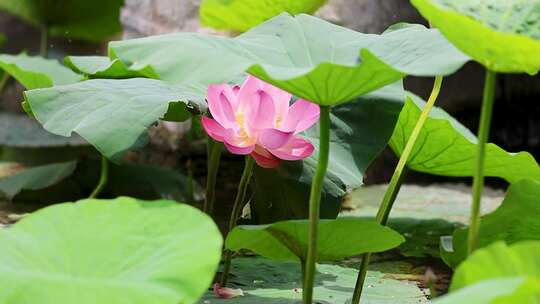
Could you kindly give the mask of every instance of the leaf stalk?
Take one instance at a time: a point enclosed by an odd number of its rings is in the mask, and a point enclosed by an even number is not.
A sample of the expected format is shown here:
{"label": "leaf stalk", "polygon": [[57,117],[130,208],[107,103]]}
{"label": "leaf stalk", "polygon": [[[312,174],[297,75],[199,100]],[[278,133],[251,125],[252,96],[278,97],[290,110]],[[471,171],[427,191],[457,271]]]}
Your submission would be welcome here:
{"label": "leaf stalk", "polygon": [[206,214],[212,215],[213,213],[215,198],[215,189],[218,171],[220,163],[221,155],[223,147],[220,143],[216,142],[209,137],[208,136],[207,143],[207,174],[206,189],[205,200],[203,210]]}
{"label": "leaf stalk", "polygon": [[109,164],[108,159],[104,156],[102,154],[101,159],[101,166],[100,177],[98,183],[96,187],[90,195],[89,198],[96,198],[102,191],[106,185],[108,181],[109,169]]}

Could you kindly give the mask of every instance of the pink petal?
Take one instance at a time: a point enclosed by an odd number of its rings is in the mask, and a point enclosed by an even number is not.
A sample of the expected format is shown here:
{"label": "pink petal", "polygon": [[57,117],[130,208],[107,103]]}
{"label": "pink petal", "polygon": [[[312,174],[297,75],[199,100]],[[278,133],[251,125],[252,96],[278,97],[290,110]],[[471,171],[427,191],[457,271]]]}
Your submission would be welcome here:
{"label": "pink petal", "polygon": [[277,149],[283,146],[290,140],[294,133],[292,132],[286,132],[270,128],[259,130],[258,143],[265,148],[270,149]]}
{"label": "pink petal", "polygon": [[273,155],[267,152],[262,154],[258,153],[259,152],[257,148],[249,155],[251,155],[259,166],[263,168],[269,168],[267,169],[278,167],[281,162],[281,160],[280,160]]}
{"label": "pink petal", "polygon": [[273,99],[267,92],[261,90],[257,92],[256,100],[254,100],[253,105],[254,107],[258,103],[257,109],[253,108],[253,110],[248,112],[250,115],[246,117],[248,123],[251,128],[259,129],[268,128],[273,128],[275,123],[275,114],[276,112]]}
{"label": "pink petal", "polygon": [[248,76],[240,88],[237,95],[238,101],[238,106],[237,110],[244,113],[251,108],[255,107],[253,104],[254,100],[259,101],[258,95],[258,91],[262,90],[263,82],[255,77],[250,75]]}
{"label": "pink petal", "polygon": [[229,299],[240,296],[244,296],[243,290],[239,289],[235,289],[224,287],[220,287],[220,283],[216,283],[213,285],[213,289],[214,295],[218,298]]}
{"label": "pink petal", "polygon": [[237,124],[235,119],[234,110],[236,106],[236,96],[232,90],[228,85],[209,85],[207,93],[207,98],[210,112],[215,120],[221,124],[224,128],[229,128]]}
{"label": "pink petal", "polygon": [[245,147],[237,146],[233,145],[226,142],[224,142],[224,144],[227,149],[230,153],[241,155],[247,155],[251,153],[254,150],[255,146],[256,145],[246,146]]}
{"label": "pink petal", "polygon": [[317,122],[319,118],[320,113],[320,109],[318,105],[311,102],[303,99],[299,99],[290,107],[284,122],[280,128],[282,130],[289,131],[293,131],[293,130],[297,133],[301,132],[307,129]]}
{"label": "pink petal", "polygon": [[218,122],[213,119],[209,118],[205,116],[201,116],[201,123],[207,134],[212,138],[217,141],[223,142],[226,131]]}
{"label": "pink petal", "polygon": [[238,85],[234,85],[232,88],[234,94],[237,95],[238,95],[239,89],[240,91],[240,86]]}
{"label": "pink petal", "polygon": [[300,137],[294,137],[284,146],[278,149],[270,150],[271,153],[277,157],[284,160],[300,160],[309,157],[313,153],[314,149],[313,145],[308,141]]}
{"label": "pink petal", "polygon": [[281,117],[282,120],[287,114],[289,108],[289,104],[292,97],[293,96],[289,93],[268,83],[264,82],[263,86],[263,90],[271,96],[274,101],[275,109],[276,113],[276,117]]}

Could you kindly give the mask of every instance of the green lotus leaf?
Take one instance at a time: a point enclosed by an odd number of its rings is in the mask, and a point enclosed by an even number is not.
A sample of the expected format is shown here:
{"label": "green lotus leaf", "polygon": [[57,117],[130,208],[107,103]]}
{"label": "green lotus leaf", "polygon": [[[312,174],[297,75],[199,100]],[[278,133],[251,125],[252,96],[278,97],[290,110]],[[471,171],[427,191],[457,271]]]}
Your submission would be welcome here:
{"label": "green lotus leaf", "polygon": [[38,211],[26,217],[8,229],[0,230],[0,244],[3,249],[0,253],[0,283],[4,288],[0,296],[0,303],[79,303],[83,304],[100,303],[118,304],[123,303],[161,303],[165,304],[194,303],[200,298],[210,285],[220,260],[222,240],[220,232],[210,218],[195,208],[172,201],[141,201],[125,197],[112,200],[84,200],[74,203],[58,204]]}
{"label": "green lotus leaf", "polygon": [[92,42],[100,42],[104,39],[121,32],[120,15],[120,9],[124,2],[123,0],[95,0],[91,1],[83,0],[0,0],[0,10],[4,10],[11,14],[15,15],[33,25],[39,27],[46,25],[52,35],[61,37],[82,39]]}
{"label": "green lotus leaf", "polygon": [[[61,136],[70,136],[74,131],[84,138],[104,155],[114,160],[118,159],[126,150],[138,147],[144,144],[146,131],[151,125],[164,116],[171,116],[187,119],[191,115],[188,107],[194,111],[202,111],[206,110],[205,93],[205,88],[174,85],[158,80],[141,78],[119,80],[99,79],[85,81],[74,84],[34,90],[25,92],[25,102],[29,105],[34,116],[44,127],[48,131]],[[172,114],[169,110],[177,112]]]}
{"label": "green lotus leaf", "polygon": [[409,74],[419,76],[444,75],[453,73],[470,59],[455,48],[436,30],[417,25],[408,25],[379,35],[363,34],[324,21],[315,17],[301,14],[294,17],[284,13],[235,38],[230,38],[192,33],[179,33],[109,43],[109,54],[112,60],[119,59],[131,70],[150,70],[164,80],[183,84],[192,83],[207,84],[228,82],[246,71],[299,97],[324,105],[333,105],[345,102],[394,82]]}
{"label": "green lotus leaf", "polygon": [[287,12],[293,15],[303,13],[312,14],[320,8],[327,0],[271,0],[273,1],[261,0],[202,0],[200,7],[200,19],[202,24],[220,30],[228,30],[244,32],[261,23],[283,12]]}
{"label": "green lotus leaf", "polygon": [[[346,194],[362,185],[364,172],[374,159],[383,151],[392,133],[403,105],[403,101],[405,97],[401,82],[398,82],[356,99],[352,102],[333,107],[331,115],[330,160],[324,184],[324,194],[321,203],[321,216],[325,218],[335,218],[340,209],[341,203]],[[315,145],[316,151],[309,157],[302,161],[292,162],[284,162],[277,168],[273,169],[255,168],[252,185],[254,192],[251,202],[252,217],[258,223],[270,223],[281,220],[307,218],[309,196],[312,178],[317,167],[319,139],[319,129],[316,125],[302,135]]]}
{"label": "green lotus leaf", "polygon": [[150,72],[129,70],[119,59],[110,60],[109,57],[103,56],[69,56],[65,58],[64,63],[75,72],[86,75],[92,78],[131,78],[138,77],[159,78],[155,75]]}
{"label": "green lotus leaf", "polygon": [[[509,244],[527,240],[540,240],[540,219],[537,214],[540,214],[540,181],[524,179],[511,185],[501,206],[493,212],[482,217],[479,242],[479,247],[484,247],[501,240]],[[464,260],[467,254],[467,237],[468,229],[457,229],[453,235],[452,246],[453,252],[447,252],[443,250],[441,254],[446,263],[452,267],[456,267],[458,263]]]}
{"label": "green lotus leaf", "polygon": [[6,198],[10,200],[17,194],[23,190],[38,190],[46,188],[55,184],[61,181],[73,173],[77,165],[76,161],[69,161],[71,162],[56,163],[33,167],[19,171],[13,175],[6,177],[0,179],[0,197],[4,196]]}
{"label": "green lotus leaf", "polygon": [[537,73],[540,69],[540,9],[540,1],[536,0],[523,1],[517,0],[411,0],[411,2],[420,12],[426,18],[437,28],[455,45],[461,50],[491,70],[506,73],[526,72],[532,75]]}
{"label": "green lotus leaf", "polygon": [[79,81],[83,78],[69,69],[63,66],[55,60],[42,58],[37,56],[29,56],[23,53],[24,54],[14,55],[0,54],[0,69],[12,76],[27,89],[43,88],[55,85],[71,84]]}
{"label": "green lotus leaf", "polygon": [[[396,232],[387,227],[381,226],[374,221],[350,218],[342,218],[334,220],[320,220],[319,225],[319,232],[318,261],[334,261],[368,252],[382,252],[393,248],[404,242],[404,238]],[[226,247],[231,250],[249,249],[265,257],[277,260],[290,260],[305,261],[307,253],[309,225],[309,220],[291,220],[274,223],[269,225],[247,226],[236,226],[229,234],[226,241]]]}
{"label": "green lotus leaf", "polygon": [[[275,261],[259,257],[240,257],[234,259],[231,268],[229,283],[233,288],[242,288],[244,296],[231,299],[219,299],[211,292],[207,292],[204,297],[199,303],[270,304],[294,304],[301,303],[302,297],[302,284],[300,263]],[[362,298],[366,303],[389,304],[428,304],[429,302],[424,291],[419,287],[416,282],[403,279],[397,280],[392,278],[393,273],[381,270],[375,270],[369,269],[366,278],[366,288],[363,292]],[[358,273],[356,269],[327,264],[318,264],[314,287],[314,303],[329,304],[349,304]]]}
{"label": "green lotus leaf", "polygon": [[[465,127],[443,110],[435,107],[431,111],[427,120],[420,133],[407,164],[410,169],[431,174],[447,176],[474,176],[475,158],[477,150],[477,138]],[[512,184],[524,178],[532,178],[540,181],[540,167],[532,155],[527,152],[509,153],[494,144],[487,144],[486,149],[484,176],[501,177]],[[406,102],[389,144],[397,154],[400,156],[411,134],[425,104],[420,98],[411,95]]]}

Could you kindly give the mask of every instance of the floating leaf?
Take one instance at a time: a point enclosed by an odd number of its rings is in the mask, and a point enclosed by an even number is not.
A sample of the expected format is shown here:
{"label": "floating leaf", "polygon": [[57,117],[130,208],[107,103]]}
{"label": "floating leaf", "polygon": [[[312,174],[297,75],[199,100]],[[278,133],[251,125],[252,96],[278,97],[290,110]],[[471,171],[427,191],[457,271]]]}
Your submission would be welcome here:
{"label": "floating leaf", "polygon": [[158,76],[151,73],[151,71],[136,71],[128,69],[121,61],[117,59],[111,60],[107,57],[103,56],[67,56],[64,61],[66,65],[79,74],[84,74],[94,78],[128,78],[141,77],[158,78]]}
{"label": "floating leaf", "polygon": [[293,15],[304,13],[311,14],[318,10],[327,0],[271,0],[273,1],[261,0],[202,0],[200,7],[200,19],[202,24],[220,30],[229,30],[243,32],[283,12],[287,12]]}
{"label": "floating leaf", "polygon": [[[510,244],[525,240],[540,240],[540,219],[537,214],[540,214],[540,181],[536,181],[528,179],[524,179],[511,185],[505,198],[501,206],[493,212],[482,217],[480,231],[479,246],[483,247],[500,240]],[[467,239],[468,229],[459,229],[454,232],[453,237],[453,252],[441,252],[446,263],[452,267],[456,267],[458,263],[464,260],[467,255]]]}
{"label": "floating leaf", "polygon": [[[382,252],[396,247],[404,241],[403,237],[389,228],[380,225],[373,221],[347,218],[332,220],[319,220],[319,241],[317,257],[318,261],[333,261],[367,252]],[[249,226],[238,226],[229,233],[226,242],[226,247],[231,250],[249,249],[265,257],[278,260],[297,260],[304,261],[307,255],[309,224],[309,220],[293,220],[274,223],[269,225]]]}
{"label": "floating leaf", "polygon": [[58,85],[74,83],[80,81],[82,77],[69,69],[63,66],[55,60],[42,58],[37,56],[29,56],[23,53],[24,54],[14,55],[0,54],[0,69],[5,71],[23,85],[26,89],[30,89],[50,87],[54,85]]}
{"label": "floating leaf", "polygon": [[75,131],[103,154],[110,158],[117,159],[125,151],[142,145],[145,139],[146,131],[148,127],[167,114],[171,103],[180,103],[181,107],[173,107],[178,112],[176,116],[189,117],[188,105],[198,111],[204,111],[206,107],[204,88],[173,85],[157,80],[141,78],[120,80],[110,80],[102,79],[90,80],[74,84],[44,89],[33,90],[25,92],[25,100],[30,105],[32,113],[47,131],[63,136],[69,136]]}
{"label": "floating leaf", "polygon": [[540,9],[540,1],[536,0],[525,1],[519,0],[478,0],[464,1],[442,0],[411,0],[412,4],[457,47],[491,70],[504,73],[525,72],[535,75],[540,69]]}
{"label": "floating leaf", "polygon": [[52,35],[56,36],[82,39],[93,42],[99,42],[121,31],[120,16],[120,9],[124,2],[123,0],[95,0],[91,1],[83,0],[0,0],[0,10],[4,10],[23,19],[33,25],[39,27],[46,25]]}
{"label": "floating leaf", "polygon": [[0,179],[0,196],[3,194],[6,198],[11,199],[22,190],[37,190],[46,188],[55,184],[69,176],[73,173],[76,167],[76,161],[70,161],[70,162],[50,164],[41,166],[34,167],[22,170],[11,176]]}
{"label": "floating leaf", "polygon": [[[216,298],[212,292],[207,292],[204,297],[199,303],[267,304],[296,304],[302,301],[302,285],[300,264],[296,262],[279,262],[257,257],[245,258],[235,258],[232,264],[229,282],[231,287],[243,289],[245,296],[234,298],[234,300],[220,299]],[[430,303],[424,293],[415,282],[391,279],[385,273],[377,271],[368,271],[365,285],[370,286],[364,289],[362,298],[366,303],[389,304],[425,304]],[[329,304],[343,304],[350,303],[358,272],[357,270],[328,264],[318,264],[315,278],[314,291],[314,303]]]}
{"label": "floating leaf", "polygon": [[[404,96],[401,81],[358,98],[353,102],[333,107],[331,116],[330,160],[325,180],[321,205],[321,215],[326,218],[336,218],[339,209],[344,196],[349,192],[362,185],[362,176],[369,165],[385,147],[391,135],[403,104]],[[260,168],[255,169],[253,185],[254,195],[251,202],[252,216],[258,223],[271,223],[279,220],[307,218],[309,196],[312,178],[316,169],[318,156],[319,134],[318,127],[314,127],[302,134],[315,145],[316,151],[308,158],[302,161],[294,162],[284,162],[277,168],[271,170]]]}
{"label": "floating leaf", "polygon": [[490,303],[494,304],[513,303],[534,303],[540,299],[540,241],[527,241],[508,246],[502,242],[497,242],[485,248],[476,251],[456,269],[450,288],[451,293],[434,303],[441,304],[462,303],[459,299],[467,299],[467,303]]}
{"label": "floating leaf", "polygon": [[220,232],[210,218],[195,208],[172,201],[141,201],[123,197],[113,200],[85,200],[74,203],[66,203],[51,206],[24,218],[9,229],[0,230],[0,244],[3,249],[0,253],[0,283],[4,288],[0,296],[0,303],[41,303],[45,304],[62,303],[161,303],[166,304],[195,303],[209,286],[219,263],[222,241]]}
{"label": "floating leaf", "polygon": [[399,80],[408,74],[422,76],[451,74],[470,59],[456,49],[436,29],[427,29],[420,25],[409,25],[380,35],[362,34],[324,21],[315,17],[301,14],[294,17],[284,13],[235,38],[230,38],[190,33],[179,33],[109,43],[109,53],[112,59],[119,59],[133,70],[153,70],[161,79],[178,83],[197,83],[201,84],[226,83],[246,71],[297,96],[324,105],[333,105],[345,102]]}
{"label": "floating leaf", "polygon": [[[469,130],[440,108],[433,108],[425,124],[420,133],[415,146],[412,151],[407,166],[414,170],[431,174],[449,176],[473,176],[475,165],[475,157],[477,150],[477,139]],[[531,178],[540,180],[540,167],[532,155],[527,152],[509,153],[494,144],[487,144],[486,151],[484,175],[503,178],[512,184],[524,178]],[[422,100],[412,95],[406,102],[389,144],[397,154],[401,154],[407,141],[411,134],[425,104]]]}

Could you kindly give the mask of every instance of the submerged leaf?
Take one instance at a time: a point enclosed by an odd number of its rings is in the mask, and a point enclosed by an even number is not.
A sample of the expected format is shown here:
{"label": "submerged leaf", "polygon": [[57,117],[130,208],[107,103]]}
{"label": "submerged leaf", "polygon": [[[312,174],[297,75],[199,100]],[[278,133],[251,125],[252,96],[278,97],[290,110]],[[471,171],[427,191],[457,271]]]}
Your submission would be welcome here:
{"label": "submerged leaf", "polygon": [[147,128],[167,114],[171,103],[180,103],[180,106],[173,109],[180,112],[177,116],[189,117],[188,105],[198,111],[204,111],[206,107],[204,88],[173,85],[157,80],[141,78],[120,80],[108,80],[102,79],[90,80],[74,84],[44,89],[33,90],[25,92],[25,98],[37,120],[42,124],[47,131],[63,136],[69,136],[75,131],[108,158],[118,159],[126,150],[141,146],[144,142]]}
{"label": "submerged leaf", "polygon": [[411,0],[412,4],[457,47],[492,71],[509,73],[524,72],[535,75],[540,69],[540,9],[540,1],[536,0],[523,1],[519,0],[463,0],[459,1],[451,0]]}
{"label": "submerged leaf", "polygon": [[[317,261],[334,261],[368,252],[381,252],[394,248],[404,241],[403,237],[389,228],[380,225],[373,221],[349,218],[343,218],[334,220],[319,220],[319,242],[317,256]],[[226,247],[231,250],[249,249],[265,257],[278,260],[294,260],[305,261],[307,254],[309,220],[292,220],[274,223],[269,225],[251,226],[238,226],[229,233],[226,242]]]}
{"label": "submerged leaf", "polygon": [[55,85],[71,84],[79,81],[83,78],[69,69],[63,66],[55,60],[42,58],[37,56],[29,56],[23,53],[24,54],[14,55],[0,54],[0,70],[3,70],[13,77],[27,89],[45,88]]}
{"label": "submerged leaf", "polygon": [[11,199],[22,190],[37,190],[46,188],[59,182],[72,174],[76,167],[76,161],[69,161],[71,162],[49,164],[30,168],[19,171],[16,174],[0,179],[0,196],[4,196],[9,199]]}
{"label": "submerged leaf", "polygon": [[[479,246],[484,247],[501,240],[511,244],[521,241],[528,240],[540,240],[540,211],[540,181],[525,179],[511,185],[501,206],[493,212],[482,217],[479,238]],[[442,255],[446,263],[452,267],[456,267],[458,263],[464,260],[467,255],[467,239],[468,229],[457,229],[453,235],[453,252],[448,252],[442,251]]]}
{"label": "submerged leaf", "polygon": [[283,12],[287,12],[293,15],[303,13],[312,14],[327,1],[325,0],[271,0],[273,1],[261,0],[202,0],[200,7],[200,19],[202,24],[220,30],[229,30],[243,32]]}
{"label": "submerged leaf", "polygon": [[176,83],[198,83],[203,84],[226,83],[246,71],[297,96],[322,105],[333,105],[345,102],[399,80],[408,74],[422,76],[451,74],[463,65],[469,58],[456,49],[436,30],[417,25],[410,25],[379,35],[363,34],[324,21],[315,17],[301,14],[294,17],[284,13],[235,38],[229,38],[191,33],[179,33],[109,43],[109,53],[112,59],[119,59],[132,70],[151,70],[162,79]]}
{"label": "submerged leaf", "polygon": [[[424,126],[421,130],[406,166],[414,170],[431,174],[447,176],[473,176],[475,167],[475,157],[477,150],[477,139],[470,131],[442,109],[438,108],[433,108]],[[511,183],[518,181],[524,178],[532,178],[540,181],[540,167],[532,155],[527,152],[509,153],[494,144],[487,144],[486,149],[484,176],[501,177]],[[389,144],[397,154],[401,154],[412,132],[425,104],[420,98],[410,95],[401,113],[396,127]]]}
{"label": "submerged leaf", "polygon": [[0,303],[40,303],[44,304],[75,303],[87,304],[102,303],[118,304],[123,303],[141,303],[186,304],[195,303],[210,286],[220,259],[222,241],[220,232],[210,218],[195,208],[171,201],[142,201],[124,197],[113,200],[85,200],[74,203],[57,204],[41,210],[24,218],[9,229],[0,230],[0,283],[3,287],[0,297]]}

